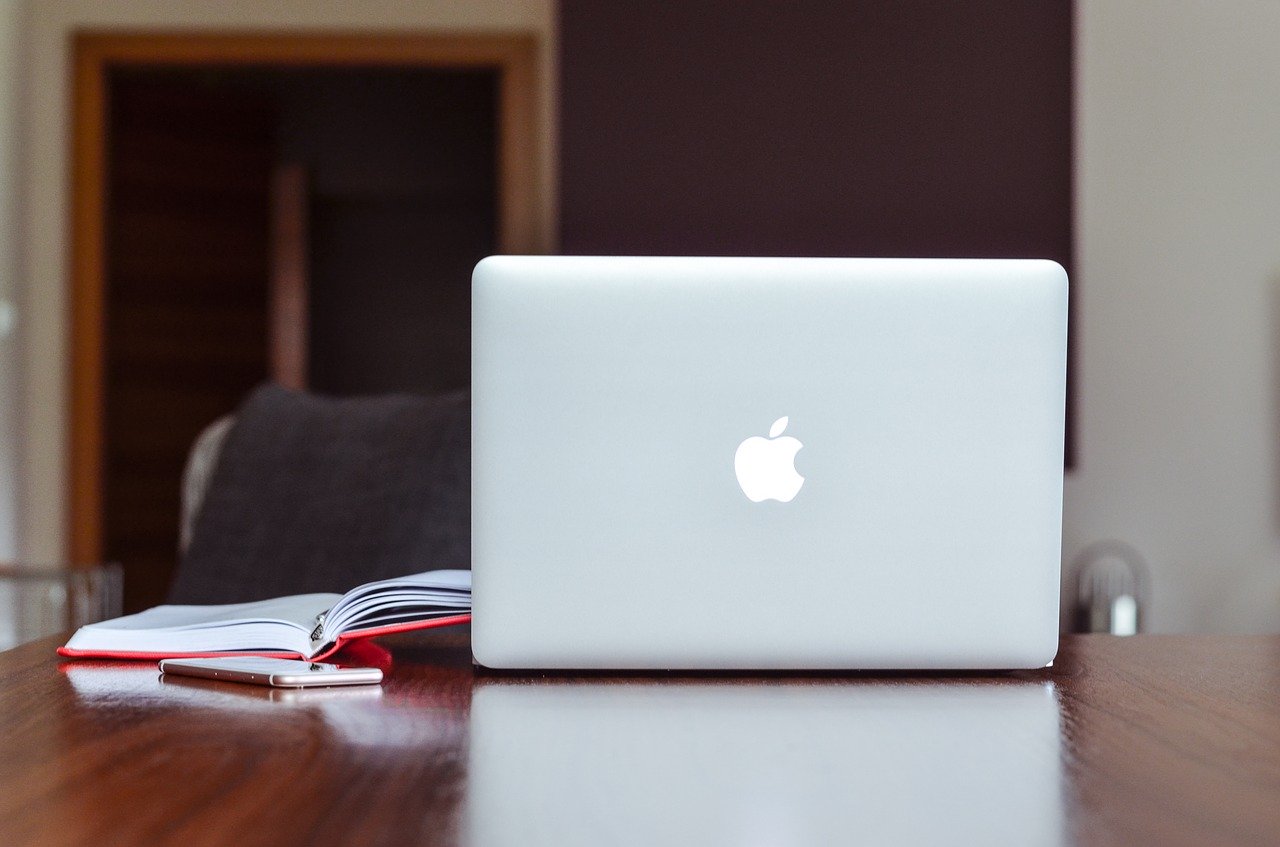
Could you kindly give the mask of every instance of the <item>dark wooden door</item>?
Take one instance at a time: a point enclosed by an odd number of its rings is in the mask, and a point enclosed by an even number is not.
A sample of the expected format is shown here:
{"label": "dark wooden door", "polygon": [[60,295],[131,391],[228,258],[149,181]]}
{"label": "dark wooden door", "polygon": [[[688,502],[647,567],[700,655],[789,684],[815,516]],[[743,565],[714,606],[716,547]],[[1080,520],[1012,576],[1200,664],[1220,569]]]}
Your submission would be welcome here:
{"label": "dark wooden door", "polygon": [[103,493],[104,554],[124,566],[124,606],[129,613],[163,601],[176,559],[181,475],[191,443],[204,426],[234,409],[241,397],[268,374],[267,304],[270,257],[270,190],[273,161],[273,111],[269,100],[188,85],[168,86],[118,73],[111,76],[109,94]]}

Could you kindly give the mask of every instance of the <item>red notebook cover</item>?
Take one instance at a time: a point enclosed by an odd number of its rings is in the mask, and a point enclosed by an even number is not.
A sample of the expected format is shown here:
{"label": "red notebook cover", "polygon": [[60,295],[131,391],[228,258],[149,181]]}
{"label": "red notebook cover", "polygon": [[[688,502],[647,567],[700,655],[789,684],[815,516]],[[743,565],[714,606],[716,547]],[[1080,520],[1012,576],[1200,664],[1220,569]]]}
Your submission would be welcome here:
{"label": "red notebook cover", "polygon": [[314,661],[321,661],[335,654],[350,642],[396,633],[470,623],[471,613],[399,623],[353,631],[340,635],[333,645],[322,653],[312,657],[308,657],[295,652],[281,651],[244,651],[176,653],[162,652],[98,651],[70,649],[64,646],[57,648],[58,655],[68,658],[87,659],[157,660],[169,658],[203,658],[247,656],[300,659]]}

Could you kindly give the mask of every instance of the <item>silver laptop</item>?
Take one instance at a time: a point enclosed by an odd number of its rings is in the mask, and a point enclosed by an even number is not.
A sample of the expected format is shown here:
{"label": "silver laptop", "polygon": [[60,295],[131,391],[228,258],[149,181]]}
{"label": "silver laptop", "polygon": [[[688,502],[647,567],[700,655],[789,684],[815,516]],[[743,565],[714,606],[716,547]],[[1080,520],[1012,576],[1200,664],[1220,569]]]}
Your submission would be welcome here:
{"label": "silver laptop", "polygon": [[495,668],[868,669],[1032,668],[1049,664],[1057,650],[1068,280],[1059,264],[1038,260],[509,257],[485,258],[473,276],[473,653],[478,663]]}

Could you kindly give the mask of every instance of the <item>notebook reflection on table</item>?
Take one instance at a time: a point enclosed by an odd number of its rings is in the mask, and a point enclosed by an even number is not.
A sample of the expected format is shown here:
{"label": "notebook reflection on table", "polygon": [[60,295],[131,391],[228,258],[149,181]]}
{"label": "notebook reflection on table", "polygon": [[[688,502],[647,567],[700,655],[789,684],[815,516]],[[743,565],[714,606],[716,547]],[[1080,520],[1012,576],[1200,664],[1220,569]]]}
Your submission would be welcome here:
{"label": "notebook reflection on table", "polygon": [[132,662],[105,663],[65,662],[60,668],[80,703],[97,708],[127,701],[131,710],[147,712],[149,720],[189,722],[194,714],[221,731],[271,731],[271,726],[323,726],[333,740],[353,747],[386,750],[422,755],[431,750],[456,748],[466,736],[466,716],[450,709],[447,691],[435,702],[428,693],[409,701],[385,695],[383,686],[352,686],[337,688],[281,689],[159,674],[155,665]]}
{"label": "notebook reflection on table", "polygon": [[843,684],[769,687],[745,684],[644,685],[522,684],[495,682],[478,686],[472,701],[467,826],[471,843],[490,845],[555,845],[713,843],[755,844],[856,843],[1056,844],[1063,839],[1059,753],[1059,709],[1052,685],[1032,683]]}

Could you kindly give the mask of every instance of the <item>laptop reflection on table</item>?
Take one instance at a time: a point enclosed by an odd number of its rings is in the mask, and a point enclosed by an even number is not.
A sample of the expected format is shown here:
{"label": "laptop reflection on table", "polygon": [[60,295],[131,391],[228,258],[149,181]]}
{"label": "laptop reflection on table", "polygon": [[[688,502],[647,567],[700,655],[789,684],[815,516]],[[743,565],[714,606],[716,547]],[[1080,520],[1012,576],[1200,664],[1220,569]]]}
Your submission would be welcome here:
{"label": "laptop reflection on table", "polygon": [[757,845],[864,843],[1057,844],[1064,840],[1059,751],[1060,718],[1056,694],[1050,684],[973,682],[785,685],[773,687],[741,682],[687,684],[522,684],[495,682],[477,687],[473,698],[466,826],[470,842],[479,846],[714,843]]}

